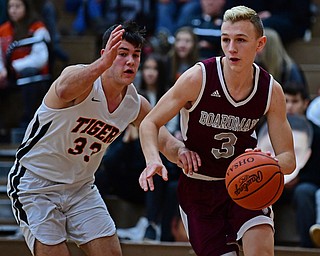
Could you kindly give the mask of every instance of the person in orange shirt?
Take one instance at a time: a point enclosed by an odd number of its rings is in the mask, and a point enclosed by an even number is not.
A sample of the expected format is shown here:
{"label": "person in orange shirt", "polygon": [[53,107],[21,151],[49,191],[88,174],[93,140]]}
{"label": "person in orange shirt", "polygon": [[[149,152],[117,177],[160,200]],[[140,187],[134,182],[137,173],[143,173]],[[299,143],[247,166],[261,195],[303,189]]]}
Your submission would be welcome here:
{"label": "person in orange shirt", "polygon": [[[28,0],[9,0],[7,5],[8,21],[4,23],[0,26],[0,43],[1,47],[0,56],[0,87],[6,87],[15,84],[16,79],[32,75],[48,73],[49,57],[49,50],[46,43],[50,43],[50,35],[44,24],[37,16],[32,5],[32,1]],[[43,97],[44,93],[44,88],[33,88],[28,86],[21,89],[23,100],[23,112],[22,123],[28,122],[31,118],[34,111],[37,106],[37,101]],[[8,62],[6,58],[8,50],[16,44],[17,41],[31,37],[34,37],[45,40],[38,43],[35,43],[29,46],[21,47],[12,52],[11,58]]]}

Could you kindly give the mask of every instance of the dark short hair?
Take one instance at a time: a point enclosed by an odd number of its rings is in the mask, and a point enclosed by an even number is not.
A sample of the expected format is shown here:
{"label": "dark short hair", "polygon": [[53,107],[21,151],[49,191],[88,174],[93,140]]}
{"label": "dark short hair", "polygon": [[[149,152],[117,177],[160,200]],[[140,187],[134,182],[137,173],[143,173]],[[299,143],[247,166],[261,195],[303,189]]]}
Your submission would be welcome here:
{"label": "dark short hair", "polygon": [[[145,43],[145,39],[144,37],[146,33],[146,31],[145,27],[141,28],[136,22],[132,21],[125,21],[125,22],[121,24],[123,29],[125,30],[124,34],[123,35],[123,39],[127,41],[136,47],[138,47],[142,48],[143,44]],[[102,40],[102,48],[106,48],[105,47],[110,36],[112,31],[120,24],[115,24],[108,28],[103,35]]]}
{"label": "dark short hair", "polygon": [[305,84],[297,82],[291,81],[287,81],[283,86],[283,90],[285,94],[291,95],[296,96],[294,95],[299,95],[301,96],[303,100],[309,100],[310,98],[309,90],[307,86]]}

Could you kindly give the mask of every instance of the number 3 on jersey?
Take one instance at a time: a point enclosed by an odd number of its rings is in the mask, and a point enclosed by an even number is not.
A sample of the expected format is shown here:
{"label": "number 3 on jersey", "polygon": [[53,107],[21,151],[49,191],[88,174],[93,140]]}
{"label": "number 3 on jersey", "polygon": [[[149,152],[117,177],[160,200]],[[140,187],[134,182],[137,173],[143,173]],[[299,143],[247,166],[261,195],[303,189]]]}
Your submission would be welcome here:
{"label": "number 3 on jersey", "polygon": [[228,158],[234,155],[235,149],[234,145],[236,144],[237,138],[234,133],[219,133],[221,134],[216,134],[214,137],[215,140],[226,140],[226,142],[223,142],[220,149],[212,148],[211,152],[217,160],[218,159],[223,157],[224,158]]}
{"label": "number 3 on jersey", "polygon": [[[74,148],[70,148],[68,149],[68,153],[74,155],[78,155],[83,153],[84,149],[87,144],[87,139],[83,137],[79,137],[74,141],[75,145],[75,147]],[[90,145],[91,154],[89,155],[84,155],[84,157],[83,157],[85,162],[89,162],[91,156],[101,150],[101,144],[96,142],[95,142]]]}

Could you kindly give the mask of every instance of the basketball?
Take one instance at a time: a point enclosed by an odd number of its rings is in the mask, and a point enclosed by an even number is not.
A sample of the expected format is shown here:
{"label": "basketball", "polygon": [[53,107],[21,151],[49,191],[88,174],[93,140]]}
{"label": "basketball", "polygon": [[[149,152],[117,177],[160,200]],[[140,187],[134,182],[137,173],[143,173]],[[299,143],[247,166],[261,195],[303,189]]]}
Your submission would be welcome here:
{"label": "basketball", "polygon": [[268,207],[277,201],[281,195],[284,187],[284,176],[276,160],[270,156],[262,152],[256,152],[252,151],[241,154],[232,161],[229,166],[226,173],[225,182],[228,193],[234,202],[243,207],[252,210],[259,210]]}

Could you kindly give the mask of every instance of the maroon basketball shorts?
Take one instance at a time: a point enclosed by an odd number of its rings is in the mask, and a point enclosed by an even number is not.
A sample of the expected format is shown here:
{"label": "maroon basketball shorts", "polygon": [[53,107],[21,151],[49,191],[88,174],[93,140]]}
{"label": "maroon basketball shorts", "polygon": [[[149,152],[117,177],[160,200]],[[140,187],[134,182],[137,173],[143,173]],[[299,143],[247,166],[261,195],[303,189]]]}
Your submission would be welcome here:
{"label": "maroon basketball shorts", "polygon": [[237,205],[229,196],[225,186],[225,181],[205,181],[191,178],[181,174],[178,187],[178,194],[180,206],[186,215],[187,225],[187,231],[191,245],[197,255],[206,256],[219,256],[226,253],[240,250],[238,245],[244,233],[250,228],[257,225],[268,224],[274,227],[272,207],[270,207],[260,210],[255,211],[245,209]]}

